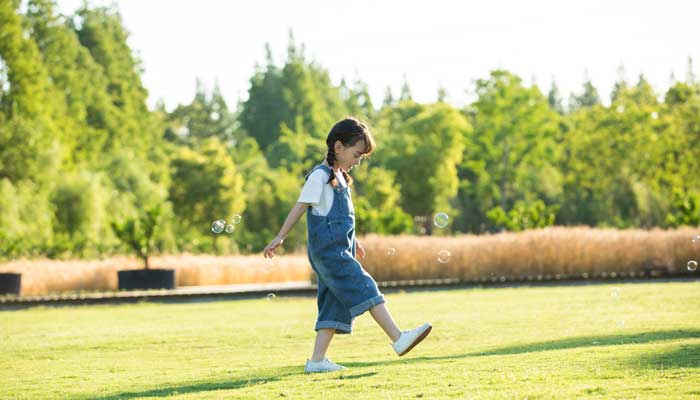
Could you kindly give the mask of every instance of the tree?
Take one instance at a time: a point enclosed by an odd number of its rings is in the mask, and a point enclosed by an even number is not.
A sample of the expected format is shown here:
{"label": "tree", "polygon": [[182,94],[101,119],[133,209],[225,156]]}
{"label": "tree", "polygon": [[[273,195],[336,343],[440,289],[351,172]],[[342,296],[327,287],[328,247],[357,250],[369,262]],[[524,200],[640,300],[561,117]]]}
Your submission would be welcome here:
{"label": "tree", "polygon": [[56,171],[62,151],[58,126],[53,117],[62,113],[61,104],[56,101],[55,90],[50,81],[47,70],[34,40],[24,35],[22,17],[17,13],[18,1],[2,1],[0,5],[0,26],[2,26],[2,40],[0,40],[0,58],[7,74],[8,90],[3,91],[0,118],[0,179],[7,178],[12,181],[27,179],[37,182],[51,182],[53,175],[48,172]]}
{"label": "tree", "polygon": [[404,77],[402,85],[400,91],[399,102],[410,101],[412,100],[412,96],[409,84],[408,84],[405,74]]}
{"label": "tree", "polygon": [[73,22],[79,41],[90,53],[92,57],[104,72],[108,97],[115,110],[114,115],[109,116],[113,127],[106,142],[106,150],[111,151],[119,151],[128,148],[137,153],[137,157],[145,161],[150,170],[157,169],[159,164],[147,162],[155,158],[151,151],[158,151],[163,129],[160,123],[148,109],[147,104],[148,93],[141,80],[141,62],[132,52],[127,43],[128,34],[124,26],[119,12],[109,7],[89,8],[85,6],[78,10]]}
{"label": "tree", "polygon": [[339,89],[341,99],[344,103],[348,113],[364,121],[370,121],[374,120],[377,114],[370,97],[368,85],[357,77],[350,88],[343,78],[341,82]]}
{"label": "tree", "polygon": [[[172,181],[178,184],[170,186],[169,198],[173,205],[176,219],[176,228],[182,234],[178,238],[180,249],[193,239],[199,240],[210,234],[209,230],[213,220],[226,219],[235,214],[239,214],[244,211],[246,202],[245,195],[243,191],[244,181],[235,164],[218,139],[211,138],[204,141],[200,147],[196,150],[181,146],[177,150],[171,164]],[[213,249],[218,252],[217,240],[218,236],[214,235],[212,239]]]}
{"label": "tree", "polygon": [[611,93],[611,101],[613,102],[616,100],[620,93],[627,89],[628,86],[625,69],[623,64],[620,64],[617,69],[617,80],[614,85],[613,89]]}
{"label": "tree", "polygon": [[131,217],[121,222],[113,221],[111,224],[112,228],[119,239],[133,251],[144,263],[144,268],[149,270],[149,258],[154,249],[154,241],[155,235],[162,217],[162,211],[160,207],[156,206],[143,210],[139,213],[137,217]]}
{"label": "tree", "polygon": [[466,112],[471,116],[475,134],[468,136],[464,160],[460,167],[460,205],[471,210],[457,223],[460,228],[479,232],[482,224],[491,224],[486,212],[498,206],[507,213],[519,199],[530,203],[540,198],[547,204],[555,203],[561,192],[561,177],[556,165],[560,156],[557,145],[560,116],[550,108],[547,100],[536,87],[525,88],[520,78],[502,70],[491,71],[490,79],[481,79],[476,82],[477,99]]}
{"label": "tree", "polygon": [[215,137],[228,146],[233,146],[240,138],[240,134],[237,134],[236,127],[237,122],[233,113],[229,109],[217,83],[211,93],[207,93],[203,84],[197,79],[196,86],[196,92],[192,101],[186,105],[178,105],[172,112],[167,114],[166,119],[167,126],[165,136],[174,142],[196,147],[198,142],[211,137]]}
{"label": "tree", "polygon": [[382,108],[389,107],[393,107],[396,103],[392,93],[390,85],[385,88],[385,93],[384,98],[382,104]]}
{"label": "tree", "polygon": [[571,94],[569,101],[569,112],[574,112],[583,108],[592,107],[600,103],[600,97],[589,76],[587,70],[584,75],[584,81],[582,91],[579,95]]}
{"label": "tree", "polygon": [[54,114],[53,119],[57,124],[63,149],[61,168],[67,171],[77,170],[82,167],[96,167],[99,163],[99,156],[111,131],[116,131],[112,117],[115,111],[107,95],[107,83],[102,68],[93,60],[89,51],[82,45],[64,17],[55,13],[53,0],[32,0],[28,2],[26,21],[31,28],[32,35],[46,64],[48,75],[55,89],[54,97],[62,106],[60,115]]}
{"label": "tree", "polygon": [[564,108],[562,103],[562,99],[557,85],[553,77],[549,92],[547,97],[549,105],[551,108],[561,115],[565,114],[564,113]]}
{"label": "tree", "polygon": [[414,227],[412,217],[400,207],[401,189],[400,185],[396,183],[396,172],[366,162],[352,171],[357,183],[354,185],[353,200],[355,205],[356,223],[356,233],[361,234],[373,233],[382,234],[392,234],[411,233]]}
{"label": "tree", "polygon": [[288,129],[302,130],[317,138],[324,139],[329,129],[339,116],[347,113],[346,106],[340,96],[340,90],[331,84],[328,72],[318,64],[306,60],[303,46],[297,46],[290,31],[286,63],[280,70],[274,65],[268,48],[268,64],[265,70],[258,68],[251,81],[248,100],[243,103],[240,116],[242,128],[257,141],[264,153],[281,135],[284,124]]}
{"label": "tree", "polygon": [[470,124],[457,110],[444,103],[438,103],[428,106],[421,106],[408,100],[401,103],[385,117],[379,130],[378,141],[382,134],[386,134],[386,139],[381,139],[378,152],[378,156],[387,168],[396,172],[396,180],[401,188],[401,208],[415,216],[421,217],[425,224],[426,233],[431,234],[432,224],[427,222],[434,213],[441,211],[452,211],[450,203],[457,193],[458,184],[457,165],[461,162],[465,137],[471,130]]}

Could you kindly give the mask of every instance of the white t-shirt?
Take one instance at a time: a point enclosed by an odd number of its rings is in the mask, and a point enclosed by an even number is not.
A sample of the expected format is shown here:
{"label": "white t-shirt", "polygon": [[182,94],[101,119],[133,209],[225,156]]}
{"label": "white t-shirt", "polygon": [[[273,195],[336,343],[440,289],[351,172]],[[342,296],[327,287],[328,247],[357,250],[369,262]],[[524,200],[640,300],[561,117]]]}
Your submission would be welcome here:
{"label": "white t-shirt", "polygon": [[[302,189],[298,202],[307,203],[311,204],[311,211],[314,215],[325,216],[328,214],[333,204],[334,196],[334,191],[332,185],[327,183],[330,175],[325,169],[319,168],[312,172],[306,181]],[[347,184],[340,170],[335,174],[340,185],[347,188]]]}

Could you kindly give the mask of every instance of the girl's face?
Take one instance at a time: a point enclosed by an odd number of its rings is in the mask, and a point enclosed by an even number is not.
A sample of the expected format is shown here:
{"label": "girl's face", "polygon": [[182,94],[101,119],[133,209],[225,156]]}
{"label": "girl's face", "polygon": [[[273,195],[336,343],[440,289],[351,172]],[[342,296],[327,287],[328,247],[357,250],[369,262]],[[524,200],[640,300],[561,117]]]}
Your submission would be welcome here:
{"label": "girl's face", "polygon": [[364,140],[360,140],[352,146],[345,147],[340,141],[336,141],[335,146],[336,163],[343,171],[349,172],[355,165],[359,165],[364,156],[363,152],[367,149]]}

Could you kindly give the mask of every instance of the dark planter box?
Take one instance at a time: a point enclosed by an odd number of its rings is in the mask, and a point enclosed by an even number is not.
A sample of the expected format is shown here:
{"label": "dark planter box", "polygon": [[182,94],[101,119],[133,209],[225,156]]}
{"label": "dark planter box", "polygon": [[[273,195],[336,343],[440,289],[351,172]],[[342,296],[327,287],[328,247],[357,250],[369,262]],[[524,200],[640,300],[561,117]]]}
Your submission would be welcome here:
{"label": "dark planter box", "polygon": [[0,294],[12,294],[19,295],[21,286],[21,273],[0,273]]}
{"label": "dark planter box", "polygon": [[147,289],[175,289],[175,270],[171,269],[140,269],[138,270],[128,270],[118,271],[118,285],[120,290]]}

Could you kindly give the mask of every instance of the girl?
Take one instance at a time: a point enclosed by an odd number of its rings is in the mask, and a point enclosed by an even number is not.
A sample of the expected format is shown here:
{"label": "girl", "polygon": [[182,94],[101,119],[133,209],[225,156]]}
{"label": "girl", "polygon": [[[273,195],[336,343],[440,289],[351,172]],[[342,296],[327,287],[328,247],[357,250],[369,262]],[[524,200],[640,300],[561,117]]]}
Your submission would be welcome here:
{"label": "girl", "polygon": [[334,334],[351,334],[353,319],[368,310],[392,341],[392,346],[399,356],[404,355],[427,336],[433,327],[427,323],[410,331],[400,331],[385,305],[385,298],[380,292],[375,281],[363,268],[355,257],[357,251],[363,259],[366,253],[355,237],[355,219],[350,187],[354,181],[347,173],[375,148],[374,140],[366,125],[353,118],[347,118],[335,123],[325,140],[329,150],[323,163],[313,168],[308,174],[299,199],[290,212],[278,234],[264,249],[264,257],[274,258],[273,251],[282,244],[285,237],[308,207],[312,208],[307,214],[308,237],[307,244],[309,261],[317,276],[318,298],[318,316],[315,326],[317,333],[313,355],[306,363],[305,372],[325,372],[346,369],[326,358],[325,353]]}

